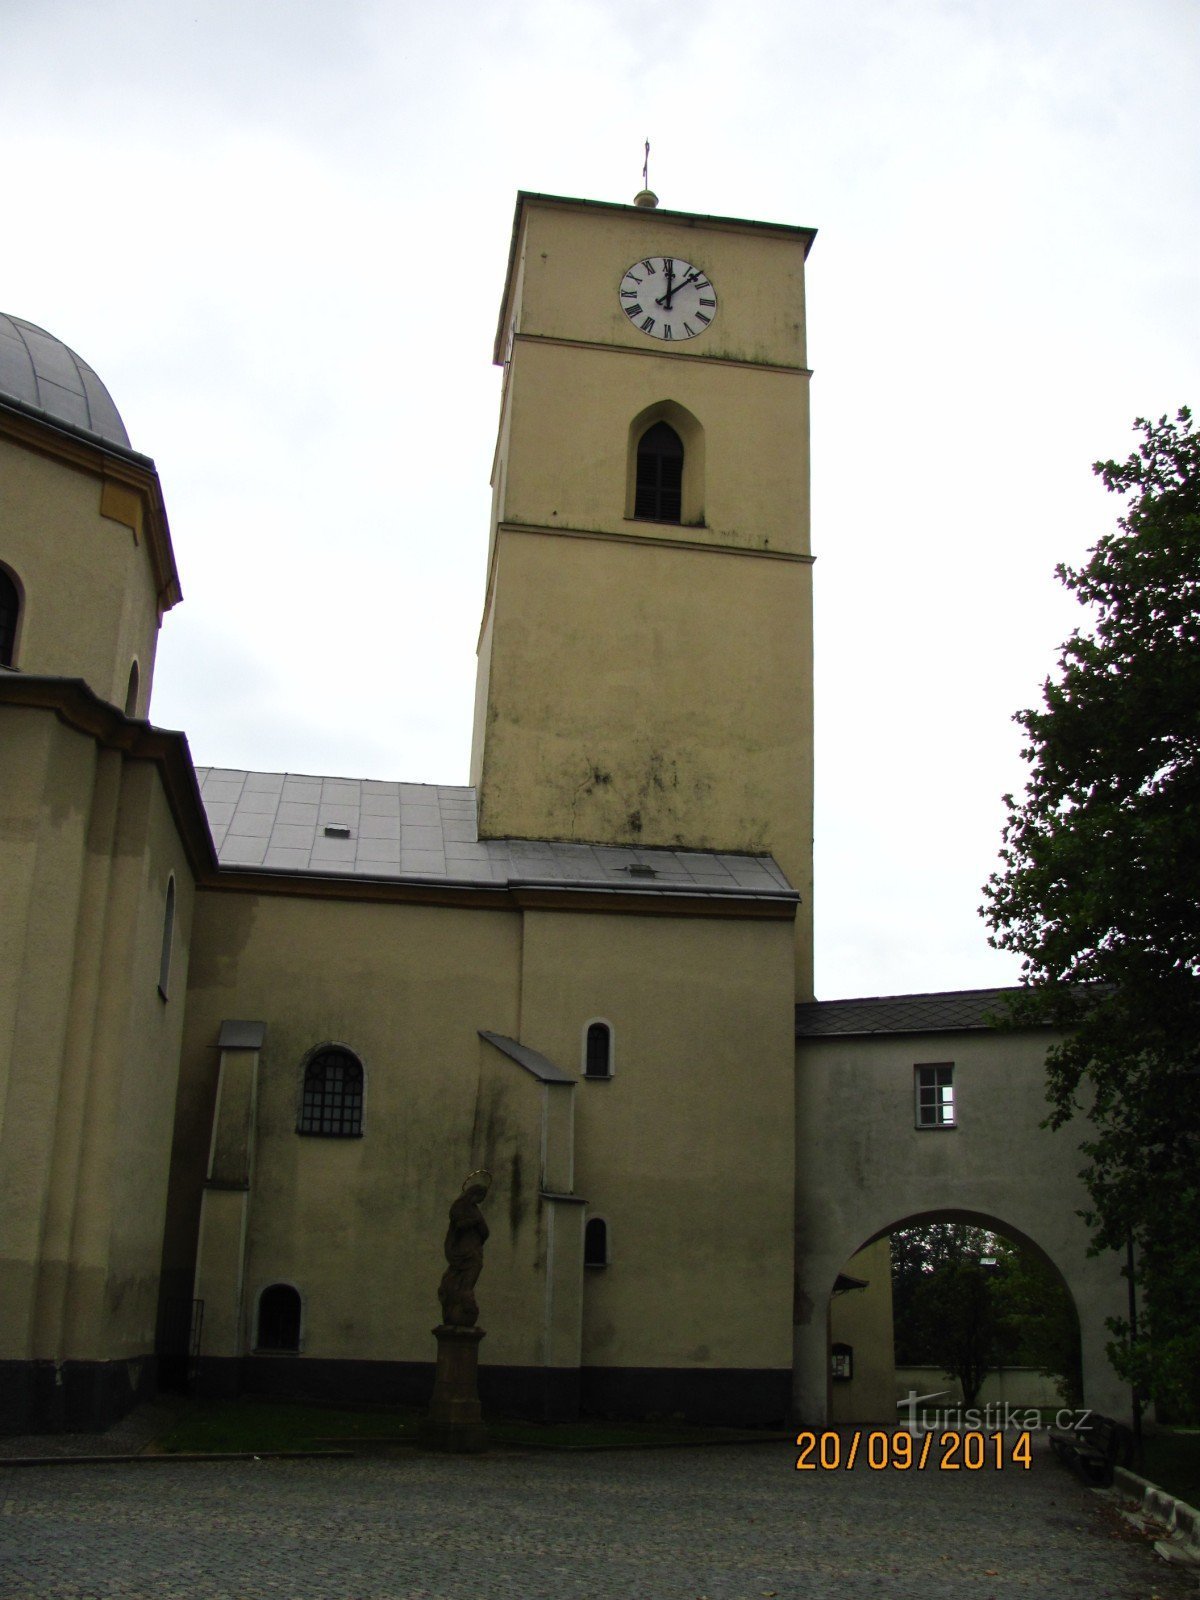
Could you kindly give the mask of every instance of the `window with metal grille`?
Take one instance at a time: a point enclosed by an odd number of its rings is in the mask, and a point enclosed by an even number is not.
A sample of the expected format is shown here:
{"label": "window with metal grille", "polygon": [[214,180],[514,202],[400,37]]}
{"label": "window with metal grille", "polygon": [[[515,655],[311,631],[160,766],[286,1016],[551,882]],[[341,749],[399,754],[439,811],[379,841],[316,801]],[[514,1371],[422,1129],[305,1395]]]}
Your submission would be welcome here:
{"label": "window with metal grille", "polygon": [[359,1137],[362,1133],[363,1095],[363,1067],[352,1052],[343,1048],[330,1046],[318,1050],[309,1058],[305,1067],[302,1102],[298,1133],[334,1137]]}
{"label": "window with metal grille", "polygon": [[260,1350],[299,1351],[301,1320],[301,1300],[298,1291],[289,1284],[274,1284],[264,1289],[259,1300],[256,1349]]}
{"label": "window with metal grille", "polygon": [[609,1265],[607,1222],[601,1218],[591,1218],[586,1222],[584,1240],[584,1266],[603,1267]]}
{"label": "window with metal grille", "polygon": [[593,1022],[587,1027],[585,1054],[584,1075],[591,1078],[608,1078],[612,1072],[611,1049],[611,1031],[607,1024],[600,1022]]}
{"label": "window with metal grille", "polygon": [[916,1124],[917,1128],[942,1128],[955,1126],[953,1063],[935,1064],[915,1066]]}
{"label": "window with metal grille", "polygon": [[0,566],[0,666],[11,667],[14,660],[16,635],[20,606],[20,599],[17,587],[9,573]]}
{"label": "window with metal grille", "polygon": [[676,524],[681,521],[684,450],[680,436],[666,423],[660,421],[648,429],[638,444],[636,466],[635,517]]}

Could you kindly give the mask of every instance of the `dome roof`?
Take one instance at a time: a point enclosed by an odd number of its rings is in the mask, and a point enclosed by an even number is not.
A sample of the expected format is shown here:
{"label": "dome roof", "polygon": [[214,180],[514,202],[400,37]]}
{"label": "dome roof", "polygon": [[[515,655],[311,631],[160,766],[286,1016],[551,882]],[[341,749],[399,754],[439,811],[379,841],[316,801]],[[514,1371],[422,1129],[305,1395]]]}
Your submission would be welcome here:
{"label": "dome roof", "polygon": [[0,401],[9,400],[42,413],[49,419],[90,434],[110,444],[129,450],[130,443],[124,424],[107,390],[93,369],[56,337],[28,322],[0,313]]}

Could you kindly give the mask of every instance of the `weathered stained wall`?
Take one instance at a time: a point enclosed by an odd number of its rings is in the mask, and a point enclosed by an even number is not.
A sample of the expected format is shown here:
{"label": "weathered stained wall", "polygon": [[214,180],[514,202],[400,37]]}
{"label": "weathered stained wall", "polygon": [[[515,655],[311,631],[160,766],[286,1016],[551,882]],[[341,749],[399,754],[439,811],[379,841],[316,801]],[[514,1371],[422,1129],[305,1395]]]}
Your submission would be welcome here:
{"label": "weathered stained wall", "polygon": [[829,1421],[834,1425],[862,1422],[895,1423],[895,1377],[890,1239],[884,1236],[851,1258],[842,1269],[845,1276],[863,1281],[867,1286],[832,1295],[829,1305],[829,1339],[831,1348],[839,1342],[852,1348],[852,1376],[848,1381],[829,1375]]}
{"label": "weathered stained wall", "polygon": [[[1064,1277],[1080,1316],[1086,1405],[1113,1414],[1125,1414],[1129,1404],[1104,1355],[1105,1317],[1121,1314],[1125,1292],[1115,1256],[1088,1257],[1088,1234],[1079,1215],[1087,1200],[1079,1178],[1078,1127],[1053,1132],[1040,1126],[1045,1110],[1045,1055],[1051,1038],[1043,1032],[999,1032],[982,1029],[959,1033],[812,1039],[797,1041],[797,1245],[796,1408],[803,1421],[820,1422],[826,1413],[826,1303],[837,1274],[863,1245],[916,1219],[966,1221],[990,1227],[1041,1252]],[[918,1064],[953,1062],[957,1121],[954,1128],[925,1130],[914,1127],[914,1067]]]}
{"label": "weathered stained wall", "polygon": [[[468,1169],[487,1165],[496,1177],[485,1208],[491,1230],[481,1283],[482,1367],[584,1369],[755,1370],[779,1385],[789,1362],[786,1312],[791,1288],[791,922],[531,910],[516,912],[204,891],[199,900],[178,1116],[167,1268],[179,1288],[193,1258],[223,1019],[256,1019],[268,1029],[259,1064],[255,1165],[248,1206],[240,1354],[254,1363],[256,1297],[273,1281],[295,1285],[305,1306],[301,1362],[430,1362],[447,1209]],[[346,1044],[364,1061],[366,1084],[363,1138],[326,1140],[296,1134],[302,1060],[321,1042]],[[566,1192],[608,1215],[618,1251],[600,1283],[581,1266],[583,1208],[541,1197],[538,1189]],[[480,1027],[520,1040],[578,1080],[575,1088],[544,1084],[478,1035]],[[618,1069],[611,1082],[582,1081],[585,1024],[600,1014],[613,1025]]]}
{"label": "weathered stained wall", "polygon": [[3,530],[0,534],[0,561],[16,576],[23,597],[14,664],[24,672],[83,678],[99,696],[124,709],[131,663],[138,661],[139,691],[134,715],[147,715],[160,616],[149,544],[142,527],[146,509],[143,498],[125,485],[106,480],[101,470],[89,471],[0,435],[0,479],[4,484]]}
{"label": "weathered stained wall", "polygon": [[[4,1388],[10,1408],[42,1426],[62,1426],[94,1401],[97,1415],[119,1413],[121,1384],[141,1385],[140,1365],[153,1355],[159,1265],[192,907],[192,880],[155,765],[99,746],[91,736],[69,729],[49,711],[4,706],[0,711],[0,741],[5,751],[0,861],[6,915],[0,921],[0,1081],[0,1360],[10,1364]],[[171,876],[175,884],[173,956],[166,998],[158,991],[166,893]],[[110,1393],[113,1363],[134,1363]]]}
{"label": "weathered stained wall", "polygon": [[[531,197],[524,203],[506,295],[501,345],[506,368],[493,481],[493,523],[477,685],[472,765],[482,835],[661,845],[772,853],[802,897],[795,928],[797,994],[811,994],[812,711],[808,421],[803,272],[810,232]],[[709,273],[720,304],[715,320],[698,338],[666,345],[645,337],[622,312],[618,286],[631,261],[673,252]],[[631,483],[638,436],[659,415],[672,417],[686,441],[682,522],[643,521],[632,516]]]}

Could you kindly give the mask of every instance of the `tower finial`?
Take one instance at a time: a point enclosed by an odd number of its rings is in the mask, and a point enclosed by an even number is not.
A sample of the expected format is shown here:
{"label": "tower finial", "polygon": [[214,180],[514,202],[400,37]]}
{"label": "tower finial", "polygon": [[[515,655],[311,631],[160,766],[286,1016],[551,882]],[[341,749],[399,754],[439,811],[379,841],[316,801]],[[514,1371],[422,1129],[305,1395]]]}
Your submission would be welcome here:
{"label": "tower finial", "polygon": [[643,180],[643,189],[634,197],[634,206],[646,209],[653,209],[657,207],[658,197],[650,190],[648,180],[648,168],[650,148],[650,141],[646,139],[644,149]]}

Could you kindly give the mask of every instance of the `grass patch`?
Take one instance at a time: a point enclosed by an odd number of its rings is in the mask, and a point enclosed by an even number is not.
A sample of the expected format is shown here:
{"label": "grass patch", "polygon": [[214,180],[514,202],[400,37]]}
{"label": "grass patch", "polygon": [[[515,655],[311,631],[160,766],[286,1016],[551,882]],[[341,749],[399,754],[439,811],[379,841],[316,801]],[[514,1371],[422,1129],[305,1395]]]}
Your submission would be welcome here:
{"label": "grass patch", "polygon": [[[240,1453],[265,1454],[286,1451],[416,1444],[420,1415],[417,1411],[336,1409],[315,1405],[244,1399],[225,1401],[196,1401],[152,1447],[162,1453]],[[490,1441],[498,1447],[522,1448],[593,1449],[729,1443],[775,1437],[769,1432],[688,1425],[670,1422],[608,1422],[602,1420],[547,1424],[499,1418],[485,1419]]]}
{"label": "grass patch", "polygon": [[1141,1475],[1191,1506],[1200,1508],[1200,1432],[1183,1433],[1160,1432],[1144,1440],[1144,1466],[1138,1469]]}

